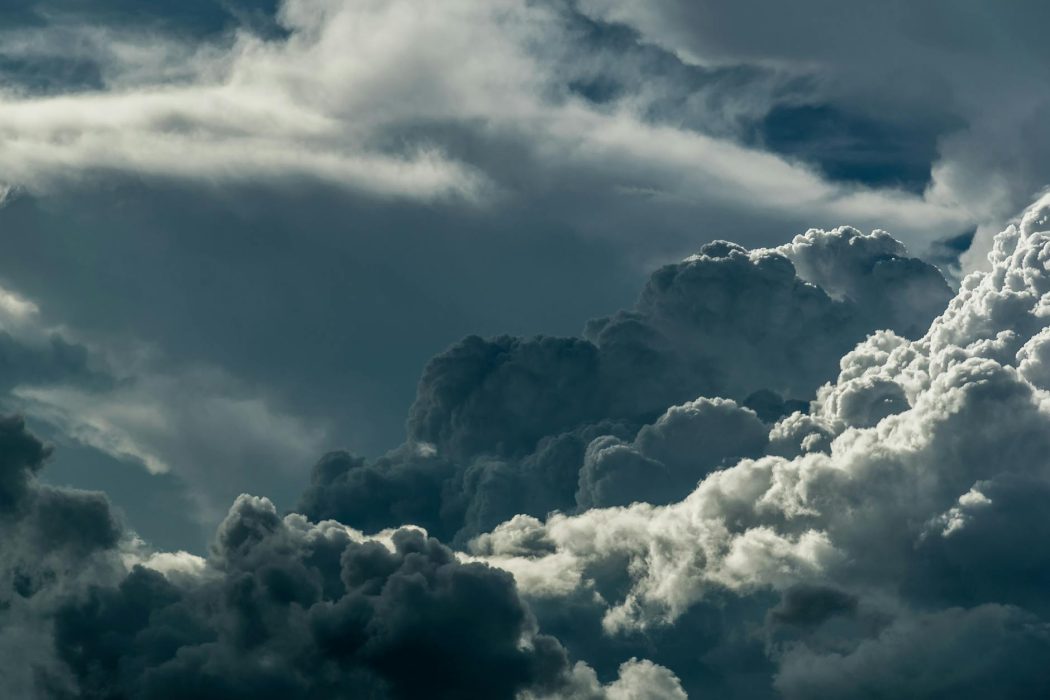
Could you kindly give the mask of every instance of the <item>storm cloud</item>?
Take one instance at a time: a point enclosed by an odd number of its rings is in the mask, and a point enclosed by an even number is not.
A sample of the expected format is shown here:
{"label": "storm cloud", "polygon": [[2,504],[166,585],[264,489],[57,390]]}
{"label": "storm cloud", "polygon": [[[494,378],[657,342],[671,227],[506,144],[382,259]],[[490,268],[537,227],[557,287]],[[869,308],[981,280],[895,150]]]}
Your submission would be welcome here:
{"label": "storm cloud", "polygon": [[[153,550],[135,536],[103,495],[45,486],[36,479],[51,452],[15,418],[3,422],[4,567],[3,648],[15,650],[3,677],[10,693],[48,697],[336,697],[679,698],[716,692],[725,697],[1038,696],[1049,682],[1042,665],[1050,640],[1044,592],[1048,572],[1041,515],[1048,482],[1044,304],[1050,277],[1042,253],[1050,238],[1045,200],[998,237],[989,272],[972,273],[923,333],[915,330],[950,293],[935,270],[913,260],[886,234],[811,231],[781,249],[749,251],[722,241],[656,274],[635,308],[588,325],[591,329],[623,324],[629,336],[695,340],[718,319],[712,299],[726,306],[718,330],[728,334],[732,317],[749,329],[746,280],[777,286],[800,320],[862,336],[826,368],[831,380],[812,379],[806,413],[748,377],[769,378],[797,351],[772,326],[766,368],[742,372],[747,353],[717,356],[697,342],[695,353],[728,368],[717,377],[699,374],[668,341],[646,366],[725,393],[680,402],[648,374],[604,376],[605,344],[580,338],[465,340],[426,369],[406,444],[374,463],[336,452],[319,461],[303,513],[282,515],[267,498],[241,495],[218,528],[207,556]],[[866,321],[897,324],[898,330],[861,331],[860,298],[875,306]],[[559,475],[565,506],[546,503],[547,474]],[[340,518],[309,512],[326,504],[349,509]],[[542,409],[512,413],[514,395]],[[527,513],[527,499],[561,513]],[[662,395],[671,405],[646,417]],[[443,531],[454,548],[432,537]]]}
{"label": "storm cloud", "polygon": [[675,690],[679,684],[671,672],[647,662],[625,661],[620,679],[604,687],[585,663],[571,664],[559,641],[538,631],[534,616],[518,596],[511,574],[480,563],[462,563],[455,553],[417,528],[403,528],[368,537],[333,520],[315,524],[296,514],[280,517],[269,500],[245,495],[236,500],[216,534],[209,557],[147,551],[112,511],[104,495],[43,486],[35,480],[50,452],[17,418],[0,420],[0,502],[3,530],[0,648],[6,649],[0,687],[10,697],[163,698],[203,697],[346,698],[482,697],[511,698],[527,691],[536,697],[635,698],[650,681]]}
{"label": "storm cloud", "polygon": [[35,700],[200,698],[618,700],[869,698],[1040,698],[1050,694],[1050,524],[1050,210],[1046,95],[1046,9],[1041,3],[888,2],[866,8],[803,0],[785,9],[755,3],[597,0],[225,0],[13,0],[0,7],[0,641],[0,696]]}
{"label": "storm cloud", "polygon": [[[592,591],[608,637],[670,627],[727,596],[768,608],[766,652],[774,664],[768,689],[790,697],[856,697],[900,693],[923,697],[1039,696],[1048,681],[1039,664],[1050,638],[1042,589],[1048,576],[1040,513],[1047,491],[1047,416],[1041,364],[1049,273],[1045,264],[1047,202],[1043,199],[996,239],[989,272],[967,276],[958,295],[922,337],[911,341],[887,331],[872,335],[843,358],[838,379],[821,387],[810,414],[785,417],[770,432],[778,440],[796,440],[794,455],[748,459],[708,475],[686,499],[667,506],[640,504],[539,520],[521,515],[473,541],[472,549],[486,560],[513,571],[527,595],[545,600],[576,599],[580,591]],[[774,608],[765,600],[771,590],[783,598]],[[557,608],[547,601],[536,609]]]}
{"label": "storm cloud", "polygon": [[[741,457],[757,457],[765,451],[767,431],[750,403],[770,422],[813,399],[818,386],[835,375],[841,355],[870,332],[885,327],[910,336],[920,335],[948,301],[950,290],[936,269],[907,255],[901,244],[882,231],[865,234],[847,227],[829,231],[811,230],[778,249],[749,250],[721,240],[704,246],[698,254],[655,271],[633,308],[587,322],[583,337],[469,337],[435,358],[426,366],[408,419],[406,444],[371,464],[342,453],[324,457],[299,507],[312,518],[334,518],[365,529],[389,527],[408,520],[444,538],[463,538],[520,513],[533,515],[641,500],[664,503],[684,495],[709,471]],[[693,401],[701,396],[727,399]]]}

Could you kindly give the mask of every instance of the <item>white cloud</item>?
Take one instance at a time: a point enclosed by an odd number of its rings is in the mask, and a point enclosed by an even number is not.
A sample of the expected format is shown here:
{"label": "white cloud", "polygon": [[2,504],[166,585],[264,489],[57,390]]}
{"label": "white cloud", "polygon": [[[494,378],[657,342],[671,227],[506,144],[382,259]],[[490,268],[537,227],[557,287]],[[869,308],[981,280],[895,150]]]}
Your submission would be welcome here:
{"label": "white cloud", "polygon": [[[1050,207],[1045,199],[997,238],[989,272],[967,276],[958,295],[925,336],[911,343],[890,333],[876,333],[842,360],[839,380],[822,388],[808,420],[821,434],[820,442],[797,447],[794,458],[764,457],[711,473],[684,501],[663,507],[640,504],[551,517],[544,522],[520,516],[472,542],[475,554],[512,572],[525,592],[541,598],[610,589],[601,577],[626,573],[630,583],[622,597],[603,601],[607,632],[673,623],[686,609],[722,591],[784,590],[801,583],[845,586],[892,597],[906,584],[937,592],[950,584],[981,591],[943,601],[950,606],[957,600],[1014,604],[1030,595],[1012,584],[1004,589],[965,573],[998,566],[1027,571],[1042,561],[1036,542],[1023,545],[1033,512],[1024,500],[1050,486],[1050,396],[1027,378],[1042,379],[1032,360],[1043,341],[1050,293]],[[796,414],[772,431],[776,440],[808,441],[805,418]],[[1012,537],[1021,539],[1004,560],[997,537],[1010,522],[1018,523]]]}
{"label": "white cloud", "polygon": [[[831,184],[803,165],[698,132],[647,118],[645,97],[630,94],[608,108],[571,96],[564,73],[588,57],[552,6],[515,0],[458,0],[438,6],[419,0],[286,0],[279,15],[291,34],[285,39],[264,39],[241,32],[226,44],[187,48],[160,42],[151,59],[144,41],[122,37],[123,51],[112,50],[103,57],[113,67],[106,90],[45,97],[8,95],[0,99],[0,133],[6,144],[0,156],[0,174],[6,181],[40,190],[106,169],[210,181],[315,178],[372,194],[429,199],[451,197],[481,203],[500,201],[501,173],[454,150],[452,143],[419,128],[455,124],[484,140],[522,142],[547,174],[571,178],[577,173],[614,191],[642,191],[688,206],[758,206],[770,212],[802,211],[825,220],[849,220],[864,226],[877,219],[886,226],[938,235],[957,231],[969,219],[950,203],[893,191],[873,191]],[[183,67],[175,76],[169,67],[173,61]],[[131,78],[127,65],[141,67]]]}

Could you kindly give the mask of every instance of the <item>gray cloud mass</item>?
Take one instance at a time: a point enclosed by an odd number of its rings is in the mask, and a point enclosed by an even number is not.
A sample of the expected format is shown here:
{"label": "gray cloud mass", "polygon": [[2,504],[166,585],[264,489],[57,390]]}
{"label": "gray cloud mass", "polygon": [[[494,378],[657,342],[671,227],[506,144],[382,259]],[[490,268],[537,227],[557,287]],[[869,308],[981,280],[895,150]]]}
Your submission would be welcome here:
{"label": "gray cloud mass", "polygon": [[[952,300],[942,279],[884,234],[813,230],[778,249],[749,250],[723,241],[655,274],[634,308],[588,325],[591,338],[469,338],[438,357],[425,370],[404,445],[373,462],[334,452],[319,461],[301,513],[280,514],[266,498],[241,495],[220,524],[207,557],[155,550],[137,538],[101,494],[43,485],[36,478],[51,452],[16,419],[4,419],[1,467],[5,537],[1,647],[13,650],[2,675],[7,693],[45,697],[505,697],[509,698],[856,697],[1039,697],[1050,685],[1043,663],[1050,639],[1044,590],[1048,574],[1041,514],[1048,487],[1044,303],[1050,278],[1042,253],[1049,241],[1044,200],[998,237],[990,271],[970,274]],[[703,342],[716,329],[733,349],[759,321],[768,330],[757,349],[720,354]],[[804,328],[844,355],[804,356],[791,345]],[[632,376],[615,350],[648,340],[645,372]],[[769,324],[761,300],[800,321],[790,329]],[[804,413],[784,403],[769,385],[812,400]],[[746,403],[764,408],[782,404],[764,419]],[[863,330],[881,322],[900,330]]]}
{"label": "gray cloud mass", "polygon": [[[630,502],[631,498],[663,503],[688,492],[703,475],[733,458],[763,454],[767,430],[747,405],[750,400],[773,421],[789,406],[811,400],[820,384],[834,376],[841,355],[872,330],[885,327],[913,336],[921,333],[948,300],[951,291],[935,268],[910,257],[888,234],[843,228],[828,232],[811,230],[783,248],[751,250],[724,241],[705,245],[699,254],[655,271],[632,309],[588,322],[583,338],[467,338],[432,360],[425,369],[408,420],[407,443],[373,463],[334,454],[321,461],[299,508],[312,518],[335,518],[364,529],[390,527],[408,519],[445,538],[468,537],[520,513],[542,516],[551,511]],[[699,396],[724,397],[730,401],[685,403]]]}
{"label": "gray cloud mass", "polygon": [[954,2],[854,4],[581,0],[154,0],[17,0],[0,6],[0,630],[0,697],[33,700],[300,699],[729,700],[1046,698],[1050,686],[1050,225],[1044,4]]}

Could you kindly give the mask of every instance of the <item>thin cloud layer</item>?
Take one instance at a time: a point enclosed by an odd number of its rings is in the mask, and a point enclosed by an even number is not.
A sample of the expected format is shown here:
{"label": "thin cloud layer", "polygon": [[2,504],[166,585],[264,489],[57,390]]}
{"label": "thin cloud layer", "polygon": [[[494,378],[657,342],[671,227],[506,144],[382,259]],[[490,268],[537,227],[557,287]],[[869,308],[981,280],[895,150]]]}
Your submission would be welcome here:
{"label": "thin cloud layer", "polygon": [[[755,2],[706,2],[701,4],[675,0],[641,3],[618,0],[583,0],[578,6],[588,17],[636,29],[647,41],[664,48],[688,63],[700,66],[732,64],[761,65],[785,75],[812,77],[809,89],[781,104],[850,115],[886,126],[900,125],[904,132],[930,130],[936,133],[924,197],[967,213],[978,230],[978,242],[964,260],[966,268],[983,265],[995,233],[1045,187],[1050,175],[1047,156],[1050,145],[1043,130],[1050,106],[1045,94],[1032,89],[1044,72],[1048,56],[1042,29],[1048,18],[1044,3],[1022,0],[1004,12],[980,2],[931,2],[919,4],[892,0],[859,12],[847,5],[817,0],[774,7]],[[855,51],[859,37],[870,37],[879,50]],[[862,139],[855,145],[862,151],[869,147]]]}
{"label": "thin cloud layer", "polygon": [[0,288],[0,406],[6,412],[16,411],[63,436],[126,464],[127,469],[143,468],[152,474],[172,473],[190,487],[194,510],[192,517],[210,528],[223,517],[230,499],[239,493],[249,477],[272,488],[292,481],[299,488],[298,474],[317,458],[324,431],[287,414],[222,371],[211,368],[165,369],[156,352],[140,347],[119,348],[78,338],[76,330],[50,323],[34,302]]}

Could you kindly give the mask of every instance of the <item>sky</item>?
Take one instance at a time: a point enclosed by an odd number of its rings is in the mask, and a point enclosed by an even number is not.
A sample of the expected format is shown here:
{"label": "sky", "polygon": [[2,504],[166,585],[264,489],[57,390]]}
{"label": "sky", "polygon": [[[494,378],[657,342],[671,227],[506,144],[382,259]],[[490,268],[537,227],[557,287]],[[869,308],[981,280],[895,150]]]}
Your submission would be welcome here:
{"label": "sky", "polygon": [[1046,243],[1050,150],[1046,3],[946,1],[881,3],[636,0],[76,0],[7,0],[0,4],[0,468],[0,651],[0,695],[38,698],[333,697],[651,698],[1042,697],[1050,683],[1039,662],[1050,649],[1050,621],[1039,590],[1050,578],[1039,513],[1050,490]]}

